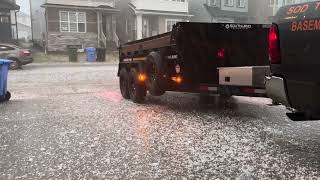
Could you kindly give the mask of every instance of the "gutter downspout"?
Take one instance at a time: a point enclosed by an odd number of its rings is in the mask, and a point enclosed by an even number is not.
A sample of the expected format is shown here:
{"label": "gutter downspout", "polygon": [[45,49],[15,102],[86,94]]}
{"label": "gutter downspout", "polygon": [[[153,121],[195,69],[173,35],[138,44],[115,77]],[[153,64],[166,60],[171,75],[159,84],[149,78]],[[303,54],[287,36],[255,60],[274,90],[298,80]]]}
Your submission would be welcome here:
{"label": "gutter downspout", "polygon": [[18,31],[18,25],[17,14],[19,11],[20,10],[16,10],[15,13],[15,20],[16,32],[16,36],[17,42],[19,40]]}
{"label": "gutter downspout", "polygon": [[33,27],[33,19],[32,4],[32,0],[29,0],[30,9],[30,13],[31,27],[31,36],[32,44],[34,42],[34,38]]}
{"label": "gutter downspout", "polygon": [[100,24],[100,12],[98,9],[97,14],[97,26],[98,40],[98,48],[100,48],[100,37],[101,35],[100,32],[101,34],[100,29],[101,31],[100,27],[101,29]]}
{"label": "gutter downspout", "polygon": [[45,44],[44,51],[45,49],[45,54],[47,54],[48,49],[47,51],[48,45],[48,17],[47,8],[45,8],[45,17],[46,21],[45,19],[46,23],[46,31],[44,39],[45,37]]}

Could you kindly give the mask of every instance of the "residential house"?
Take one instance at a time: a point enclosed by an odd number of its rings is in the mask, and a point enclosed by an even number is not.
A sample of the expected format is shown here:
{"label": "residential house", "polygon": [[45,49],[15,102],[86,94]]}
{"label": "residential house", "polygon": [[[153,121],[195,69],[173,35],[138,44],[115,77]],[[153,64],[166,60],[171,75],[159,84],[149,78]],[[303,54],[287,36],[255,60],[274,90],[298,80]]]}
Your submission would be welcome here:
{"label": "residential house", "polygon": [[[115,0],[46,0],[41,6],[45,10],[34,9],[32,4],[32,17],[34,33],[34,39],[42,46],[44,45],[48,51],[65,51],[70,47],[75,47],[81,49],[89,47],[103,47],[109,49],[115,49],[119,41],[116,32],[116,23],[115,14],[119,11],[115,6]],[[32,1],[37,5],[39,2]],[[44,24],[45,28],[42,28]]]}
{"label": "residential house", "polygon": [[189,5],[188,0],[119,0],[118,3],[121,12],[118,18],[118,34],[122,42],[126,42],[141,39],[171,31],[174,24],[178,22],[187,21],[193,16],[189,12]]}
{"label": "residential house", "polygon": [[249,16],[248,9],[249,11],[248,4],[248,0],[190,0],[190,12],[194,15],[191,21],[198,22],[216,22],[239,23],[248,23],[253,18]]}
{"label": "residential house", "polygon": [[3,42],[16,42],[16,41],[18,38],[17,27],[16,14],[19,10],[21,8],[17,5],[15,0],[1,0],[0,5],[0,41]]}
{"label": "residential house", "polygon": [[270,0],[249,0],[249,5],[248,5],[250,17],[252,17],[250,23],[259,24],[270,24],[272,23],[273,13],[273,6],[270,2]]}
{"label": "residential house", "polygon": [[17,13],[18,33],[19,40],[28,41],[32,40],[31,25],[31,19],[30,15],[27,14],[23,12],[18,12],[20,13]]}

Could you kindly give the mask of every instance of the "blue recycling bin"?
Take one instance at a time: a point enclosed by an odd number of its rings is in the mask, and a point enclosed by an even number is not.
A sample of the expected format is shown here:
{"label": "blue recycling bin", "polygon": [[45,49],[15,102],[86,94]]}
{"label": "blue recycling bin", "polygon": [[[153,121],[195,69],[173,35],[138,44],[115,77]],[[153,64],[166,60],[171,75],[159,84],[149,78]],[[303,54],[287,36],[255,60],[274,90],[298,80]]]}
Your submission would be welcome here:
{"label": "blue recycling bin", "polygon": [[88,47],[90,48],[86,48],[87,61],[90,62],[96,62],[97,57],[96,48],[92,47]]}
{"label": "blue recycling bin", "polygon": [[11,96],[10,92],[7,91],[7,80],[9,68],[10,64],[14,62],[10,60],[0,59],[0,102],[2,102],[10,100]]}

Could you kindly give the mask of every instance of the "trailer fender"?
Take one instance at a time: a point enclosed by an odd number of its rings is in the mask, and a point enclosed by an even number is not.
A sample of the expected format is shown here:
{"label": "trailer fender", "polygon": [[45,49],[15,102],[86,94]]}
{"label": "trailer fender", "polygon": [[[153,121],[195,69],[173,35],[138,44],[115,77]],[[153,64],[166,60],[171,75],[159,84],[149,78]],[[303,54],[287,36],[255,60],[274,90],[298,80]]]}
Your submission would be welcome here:
{"label": "trailer fender", "polygon": [[164,76],[165,74],[165,65],[161,56],[158,52],[151,52],[147,57],[147,67],[146,71],[148,76],[146,83],[148,89],[151,95],[156,96],[160,96],[164,94],[165,92],[166,84],[166,80]]}

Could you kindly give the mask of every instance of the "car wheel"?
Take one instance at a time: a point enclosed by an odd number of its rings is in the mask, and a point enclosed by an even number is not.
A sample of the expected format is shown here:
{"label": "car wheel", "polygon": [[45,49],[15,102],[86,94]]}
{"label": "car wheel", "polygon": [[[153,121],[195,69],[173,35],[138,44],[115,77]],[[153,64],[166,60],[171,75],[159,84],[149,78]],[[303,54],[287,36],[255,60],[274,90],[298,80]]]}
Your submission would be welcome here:
{"label": "car wheel", "polygon": [[13,61],[13,63],[11,63],[9,67],[11,71],[12,70],[16,70],[22,67],[21,66],[21,65],[19,61],[15,59],[8,59]]}
{"label": "car wheel", "polygon": [[130,99],[130,96],[128,86],[128,80],[129,76],[128,78],[129,75],[126,69],[124,68],[123,67],[120,71],[120,73],[119,77],[120,77],[119,81],[121,94],[123,97],[123,98],[128,99]]}
{"label": "car wheel", "polygon": [[146,89],[145,85],[138,82],[137,81],[138,73],[136,69],[134,68],[132,68],[129,75],[129,82],[128,80],[129,91],[130,99],[135,103],[142,103],[144,100],[147,92]]}

